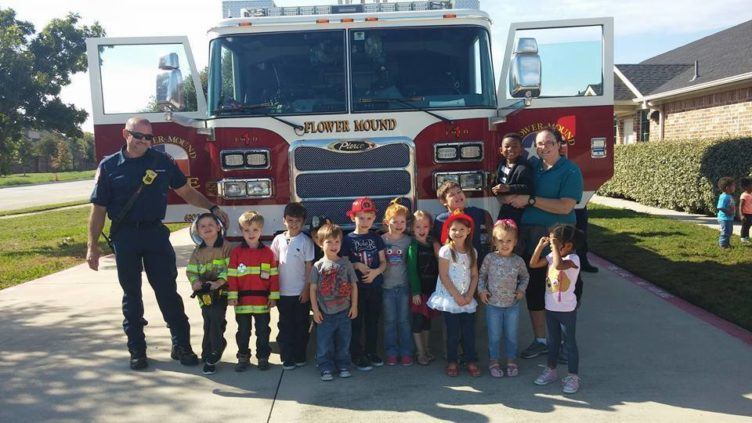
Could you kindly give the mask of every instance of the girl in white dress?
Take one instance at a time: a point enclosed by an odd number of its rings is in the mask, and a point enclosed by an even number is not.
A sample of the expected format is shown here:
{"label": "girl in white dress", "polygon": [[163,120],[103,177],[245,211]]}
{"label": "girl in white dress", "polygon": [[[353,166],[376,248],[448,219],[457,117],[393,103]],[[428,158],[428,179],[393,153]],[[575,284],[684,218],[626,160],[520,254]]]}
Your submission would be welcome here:
{"label": "girl in white dress", "polygon": [[446,220],[445,225],[448,229],[447,243],[439,250],[439,274],[436,289],[427,302],[428,307],[443,312],[446,328],[446,354],[448,363],[445,369],[446,375],[457,376],[459,372],[458,359],[458,346],[461,340],[468,371],[473,377],[481,375],[477,363],[477,353],[475,347],[475,314],[477,303],[474,297],[478,282],[477,253],[472,245],[472,231],[474,226],[472,218],[463,213],[454,213]]}

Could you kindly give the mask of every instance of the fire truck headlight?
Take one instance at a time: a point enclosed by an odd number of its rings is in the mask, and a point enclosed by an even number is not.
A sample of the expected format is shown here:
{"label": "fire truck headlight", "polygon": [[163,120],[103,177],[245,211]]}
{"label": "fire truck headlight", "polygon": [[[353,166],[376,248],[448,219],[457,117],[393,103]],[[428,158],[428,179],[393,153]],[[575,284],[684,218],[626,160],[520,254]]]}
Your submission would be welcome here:
{"label": "fire truck headlight", "polygon": [[244,164],[244,159],[243,154],[239,153],[226,153],[228,154],[223,154],[222,158],[223,166],[227,168],[231,168],[242,167]]}
{"label": "fire truck headlight", "polygon": [[453,181],[458,183],[460,182],[459,178],[459,174],[449,173],[439,173],[435,174],[435,189],[438,189],[444,182],[449,181]]}
{"label": "fire truck headlight", "polygon": [[450,161],[457,160],[458,156],[457,146],[438,146],[435,150],[435,158],[437,162]]}
{"label": "fire truck headlight", "polygon": [[272,192],[271,183],[271,179],[256,179],[247,181],[247,193],[248,197],[253,197],[262,198],[271,197]]}
{"label": "fire truck headlight", "polygon": [[268,152],[253,152],[251,153],[246,153],[245,162],[247,166],[252,167],[264,168],[268,167]]}
{"label": "fire truck headlight", "polygon": [[482,151],[482,144],[470,144],[468,145],[463,145],[460,150],[460,156],[462,160],[478,160],[482,159],[483,152]]}
{"label": "fire truck headlight", "polygon": [[470,173],[465,173],[460,175],[460,185],[463,190],[475,191],[479,191],[483,190],[484,180],[484,174],[481,172],[472,172]]}
{"label": "fire truck headlight", "polygon": [[246,197],[246,183],[243,181],[225,181],[223,184],[223,192],[224,196],[228,198]]}

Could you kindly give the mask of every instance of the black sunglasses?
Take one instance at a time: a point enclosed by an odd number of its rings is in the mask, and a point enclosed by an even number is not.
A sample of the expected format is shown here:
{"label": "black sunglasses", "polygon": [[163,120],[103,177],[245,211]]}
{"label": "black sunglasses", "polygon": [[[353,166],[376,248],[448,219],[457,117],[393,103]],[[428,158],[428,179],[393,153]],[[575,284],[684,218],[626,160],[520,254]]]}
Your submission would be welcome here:
{"label": "black sunglasses", "polygon": [[146,134],[134,131],[126,130],[131,135],[138,140],[145,139],[149,141],[153,141],[155,135],[151,134]]}

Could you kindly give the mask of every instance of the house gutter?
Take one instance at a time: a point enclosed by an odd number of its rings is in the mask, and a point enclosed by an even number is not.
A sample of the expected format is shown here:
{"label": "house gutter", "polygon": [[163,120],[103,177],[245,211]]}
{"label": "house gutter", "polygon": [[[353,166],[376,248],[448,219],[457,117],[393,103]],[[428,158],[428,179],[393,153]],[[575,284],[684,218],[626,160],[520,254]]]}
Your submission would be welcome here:
{"label": "house gutter", "polygon": [[634,99],[635,102],[642,102],[644,103],[690,93],[707,89],[714,88],[719,86],[752,80],[752,72],[748,72],[730,77],[715,80],[691,86],[652,95],[650,95]]}

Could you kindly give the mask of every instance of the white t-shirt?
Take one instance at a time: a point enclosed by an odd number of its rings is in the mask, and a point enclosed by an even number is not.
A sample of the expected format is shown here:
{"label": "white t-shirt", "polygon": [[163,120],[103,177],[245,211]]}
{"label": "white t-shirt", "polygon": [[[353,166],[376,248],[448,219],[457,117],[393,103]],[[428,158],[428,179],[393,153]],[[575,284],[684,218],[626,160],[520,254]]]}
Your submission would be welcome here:
{"label": "white t-shirt", "polygon": [[569,312],[575,310],[577,303],[577,299],[575,293],[575,287],[579,274],[580,260],[577,254],[572,254],[562,257],[562,261],[571,261],[578,267],[568,269],[561,271],[555,269],[552,265],[553,257],[551,252],[546,257],[548,265],[546,281],[545,306],[546,310],[561,312]]}
{"label": "white t-shirt", "polygon": [[273,240],[271,247],[279,263],[279,275],[280,295],[285,296],[297,296],[301,294],[308,277],[305,273],[305,262],[312,262],[314,258],[314,245],[311,239],[305,234],[301,232],[294,237],[290,238],[284,233],[277,235]]}

